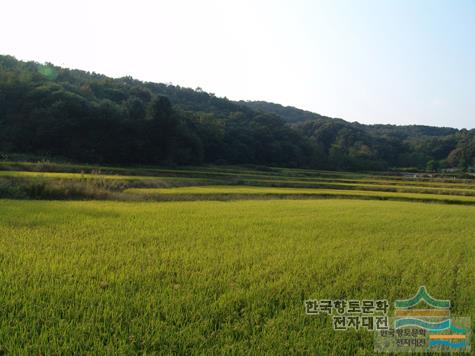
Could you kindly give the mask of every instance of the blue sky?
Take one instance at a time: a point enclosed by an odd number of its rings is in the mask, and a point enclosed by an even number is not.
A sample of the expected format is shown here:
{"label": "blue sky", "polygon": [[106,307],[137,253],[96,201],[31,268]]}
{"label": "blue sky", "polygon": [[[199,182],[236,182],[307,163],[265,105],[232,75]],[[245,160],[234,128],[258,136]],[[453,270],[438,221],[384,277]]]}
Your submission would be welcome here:
{"label": "blue sky", "polygon": [[7,0],[1,4],[2,11],[0,53],[13,55],[20,59],[46,61],[59,65],[103,73],[115,77],[129,75],[143,80],[172,83],[194,88],[199,87],[230,99],[265,100],[298,107],[331,116],[364,123],[418,124],[475,128],[475,0],[291,0],[229,0],[111,1]]}

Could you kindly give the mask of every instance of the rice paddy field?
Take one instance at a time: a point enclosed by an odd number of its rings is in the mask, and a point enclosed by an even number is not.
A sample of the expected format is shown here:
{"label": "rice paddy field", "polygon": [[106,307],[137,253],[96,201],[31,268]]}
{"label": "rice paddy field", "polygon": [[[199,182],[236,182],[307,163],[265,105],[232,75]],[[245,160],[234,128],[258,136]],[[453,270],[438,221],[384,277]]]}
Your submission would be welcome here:
{"label": "rice paddy field", "polygon": [[386,299],[390,301],[412,297],[422,284],[437,298],[451,300],[451,314],[475,318],[475,181],[469,176],[417,175],[330,172],[271,168],[239,167],[193,167],[182,169],[145,167],[131,168],[0,162],[0,354],[272,354],[373,355],[373,333],[365,330],[334,331],[328,315],[306,316],[304,302],[309,299]]}

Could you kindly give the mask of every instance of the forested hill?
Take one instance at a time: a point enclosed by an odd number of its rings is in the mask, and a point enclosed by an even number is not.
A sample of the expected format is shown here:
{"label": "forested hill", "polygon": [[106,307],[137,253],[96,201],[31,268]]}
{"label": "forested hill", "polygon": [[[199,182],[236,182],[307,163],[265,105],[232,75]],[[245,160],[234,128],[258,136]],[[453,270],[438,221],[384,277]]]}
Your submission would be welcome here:
{"label": "forested hill", "polygon": [[237,103],[244,106],[251,108],[252,110],[265,112],[275,114],[281,117],[285,120],[290,123],[302,122],[305,121],[326,118],[330,118],[315,113],[303,110],[293,107],[289,106],[285,106],[278,104],[262,101],[238,101]]}
{"label": "forested hill", "polygon": [[[271,113],[279,116],[289,123],[298,123],[306,121],[326,119],[341,120],[341,119],[332,118],[308,111],[289,106],[284,106],[279,104],[262,101],[238,101],[237,103],[259,112]],[[442,136],[456,133],[457,129],[442,127],[435,127],[419,125],[400,126],[394,125],[384,125],[380,124],[376,125],[365,125],[357,123],[353,123],[354,126],[361,127],[377,135],[383,134],[384,135],[388,134],[397,136],[401,138],[406,138],[416,136]]]}
{"label": "forested hill", "polygon": [[475,131],[420,126],[362,125],[269,103],[235,102],[202,91],[170,85],[137,81],[129,77],[114,79],[98,74],[29,62],[23,62],[9,56],[0,56],[0,155],[5,158],[14,153],[21,153],[64,158],[82,162],[124,164],[203,164],[207,163],[250,164],[353,170],[372,170],[396,167],[415,167],[419,169],[434,169],[448,167],[466,168],[474,164],[475,148]]}

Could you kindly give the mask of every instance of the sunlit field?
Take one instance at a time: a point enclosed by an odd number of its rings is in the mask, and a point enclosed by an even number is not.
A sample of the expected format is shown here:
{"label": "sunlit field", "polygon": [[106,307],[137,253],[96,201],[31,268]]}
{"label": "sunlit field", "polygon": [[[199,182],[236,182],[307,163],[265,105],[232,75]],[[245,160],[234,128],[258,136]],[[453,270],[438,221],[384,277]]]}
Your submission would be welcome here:
{"label": "sunlit field", "polygon": [[[305,299],[395,299],[412,295],[423,284],[437,297],[452,300],[452,314],[475,317],[475,239],[475,197],[471,195],[474,185],[469,179],[442,177],[406,179],[402,177],[292,170],[263,171],[204,168],[197,175],[191,170],[125,169],[121,172],[108,168],[93,172],[83,169],[31,170],[2,170],[0,192],[23,193],[14,199],[0,199],[0,353],[15,354],[106,354],[161,353],[170,354],[215,353],[286,354],[291,353],[373,355],[373,334],[366,331],[334,332],[330,317],[305,315]],[[294,181],[321,182],[323,178],[331,184],[351,179],[358,187],[322,188],[301,187]],[[414,192],[376,190],[386,185],[421,189]],[[251,176],[259,185],[250,185],[246,180]],[[280,185],[283,180],[291,186]]]}
{"label": "sunlit field", "polygon": [[384,200],[406,200],[411,201],[434,202],[444,201],[445,203],[475,204],[475,196],[459,196],[458,194],[452,195],[450,191],[441,192],[440,194],[426,193],[417,194],[415,193],[396,193],[383,191],[363,190],[325,189],[295,188],[291,188],[244,186],[186,186],[188,187],[168,188],[133,188],[123,191],[126,193],[133,194],[147,198],[168,199],[166,198],[199,200],[202,199],[220,199],[267,198],[335,198],[341,197],[346,198],[373,199]]}
{"label": "sunlit field", "polygon": [[333,333],[330,320],[305,316],[302,302],[309,298],[394,298],[411,294],[419,285],[426,284],[435,294],[453,300],[455,312],[475,316],[474,256],[475,207],[392,202],[334,200],[134,203],[106,202],[42,202],[4,200],[0,202],[1,270],[0,303],[3,316],[0,321],[0,345],[8,352],[46,353],[53,350],[59,353],[101,352],[106,353],[157,352],[187,353],[194,352],[320,352],[370,354],[372,349],[371,333],[363,332]]}
{"label": "sunlit field", "polygon": [[1,2],[0,49],[0,356],[265,355],[354,356],[461,353],[475,356],[475,1],[208,1],[90,1],[26,0]]}

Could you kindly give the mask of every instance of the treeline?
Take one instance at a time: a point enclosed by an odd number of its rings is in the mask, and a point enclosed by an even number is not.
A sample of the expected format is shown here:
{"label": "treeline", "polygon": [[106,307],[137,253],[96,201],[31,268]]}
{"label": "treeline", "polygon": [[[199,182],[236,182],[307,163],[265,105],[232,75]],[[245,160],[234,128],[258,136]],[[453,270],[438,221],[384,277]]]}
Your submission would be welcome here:
{"label": "treeline", "polygon": [[275,114],[283,118],[290,123],[294,123],[313,120],[326,119],[331,119],[328,117],[324,116],[311,112],[299,109],[294,107],[271,103],[263,101],[241,101],[236,102],[239,104],[247,107],[253,109],[251,110],[266,112]]}
{"label": "treeline", "polygon": [[[249,164],[338,169],[374,170],[395,167],[412,167],[434,169],[445,167],[467,168],[474,163],[475,145],[475,131],[419,127],[404,128],[386,125],[370,126],[360,125],[305,112],[302,116],[298,109],[259,104],[259,108],[217,97],[198,89],[194,90],[171,85],[141,82],[130,78],[112,79],[102,75],[30,62],[21,62],[10,56],[0,56],[0,154],[23,153],[66,158],[90,163],[137,164]],[[290,109],[293,115],[285,115]]]}

